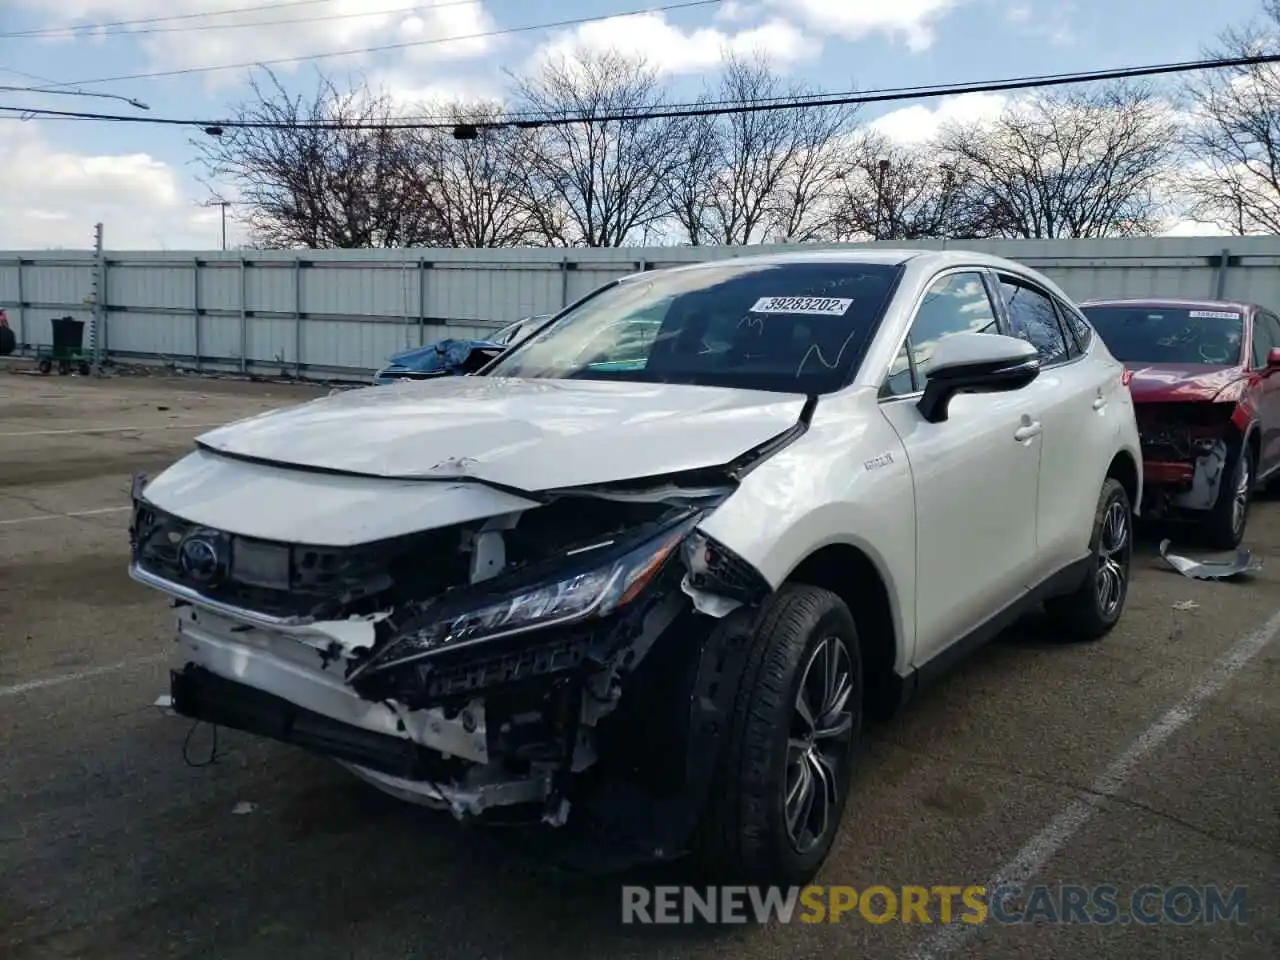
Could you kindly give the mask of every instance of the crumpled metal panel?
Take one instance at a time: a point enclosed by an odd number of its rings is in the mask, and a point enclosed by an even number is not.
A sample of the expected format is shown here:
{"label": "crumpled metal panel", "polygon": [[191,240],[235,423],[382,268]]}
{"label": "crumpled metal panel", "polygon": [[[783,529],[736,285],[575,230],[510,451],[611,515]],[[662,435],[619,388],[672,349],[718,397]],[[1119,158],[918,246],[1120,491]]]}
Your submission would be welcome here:
{"label": "crumpled metal panel", "polygon": [[1237,550],[1233,559],[1224,561],[1198,561],[1168,552],[1171,541],[1166,538],[1159,545],[1160,555],[1170,567],[1187,577],[1200,580],[1211,580],[1230,579],[1262,568],[1262,561],[1254,562],[1250,551],[1242,549]]}

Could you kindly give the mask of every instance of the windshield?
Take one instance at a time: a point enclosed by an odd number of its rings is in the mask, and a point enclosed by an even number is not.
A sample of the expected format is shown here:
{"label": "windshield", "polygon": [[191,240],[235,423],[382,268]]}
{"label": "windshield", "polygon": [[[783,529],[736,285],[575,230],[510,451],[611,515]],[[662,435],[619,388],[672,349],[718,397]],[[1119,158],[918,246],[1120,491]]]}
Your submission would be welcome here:
{"label": "windshield", "polygon": [[1241,312],[1228,309],[1200,309],[1153,307],[1109,306],[1081,308],[1114,357],[1124,363],[1199,365],[1232,365],[1240,362],[1243,336],[1243,318]]}
{"label": "windshield", "polygon": [[824,393],[840,388],[861,357],[901,272],[898,265],[827,262],[743,264],[730,261],[688,271],[659,272],[608,287],[574,308],[499,359],[483,373],[496,377],[614,380],[689,384],[803,393]]}

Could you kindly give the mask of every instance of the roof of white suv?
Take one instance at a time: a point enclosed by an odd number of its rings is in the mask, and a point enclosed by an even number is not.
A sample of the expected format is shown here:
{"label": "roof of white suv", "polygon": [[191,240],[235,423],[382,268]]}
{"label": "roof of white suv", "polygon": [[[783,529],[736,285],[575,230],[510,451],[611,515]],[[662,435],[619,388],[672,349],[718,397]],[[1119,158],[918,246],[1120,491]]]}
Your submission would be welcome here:
{"label": "roof of white suv", "polygon": [[983,265],[998,268],[1027,269],[1020,264],[1002,257],[971,250],[941,250],[898,248],[838,248],[786,251],[710,260],[668,268],[673,270],[690,271],[712,268],[729,260],[736,264],[771,264],[833,262],[842,262],[866,264],[897,265],[912,261],[941,268],[953,265]]}

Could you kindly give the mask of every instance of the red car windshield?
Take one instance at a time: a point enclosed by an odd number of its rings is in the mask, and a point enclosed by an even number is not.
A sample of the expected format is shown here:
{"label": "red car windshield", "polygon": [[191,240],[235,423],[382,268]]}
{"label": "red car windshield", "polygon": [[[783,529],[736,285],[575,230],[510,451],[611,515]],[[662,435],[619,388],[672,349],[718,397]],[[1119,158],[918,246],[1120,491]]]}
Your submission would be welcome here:
{"label": "red car windshield", "polygon": [[1241,361],[1244,325],[1242,312],[1228,307],[1213,308],[1112,306],[1086,306],[1081,308],[1114,357],[1122,362],[1138,364],[1233,365]]}

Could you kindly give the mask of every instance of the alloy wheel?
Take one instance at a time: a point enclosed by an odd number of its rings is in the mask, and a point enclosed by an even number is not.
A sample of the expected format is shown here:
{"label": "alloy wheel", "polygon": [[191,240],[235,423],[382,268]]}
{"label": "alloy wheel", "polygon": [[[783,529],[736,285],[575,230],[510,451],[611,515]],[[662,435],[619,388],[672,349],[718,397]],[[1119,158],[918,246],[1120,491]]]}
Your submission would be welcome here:
{"label": "alloy wheel", "polygon": [[1249,458],[1246,452],[1242,452],[1238,463],[1236,487],[1233,494],[1232,511],[1232,530],[1237,533],[1241,531],[1244,525],[1248,507],[1251,479],[1251,472]]}
{"label": "alloy wheel", "polygon": [[853,727],[853,716],[850,703],[854,689],[854,672],[847,646],[840,637],[830,636],[817,644],[803,669],[794,705],[792,727],[788,741],[784,785],[784,814],[787,833],[797,852],[803,854],[813,849],[834,826]]}
{"label": "alloy wheel", "polygon": [[1098,549],[1096,583],[1099,608],[1105,618],[1110,618],[1115,614],[1124,598],[1130,562],[1131,544],[1130,519],[1122,502],[1112,502],[1107,507],[1103,522]]}

